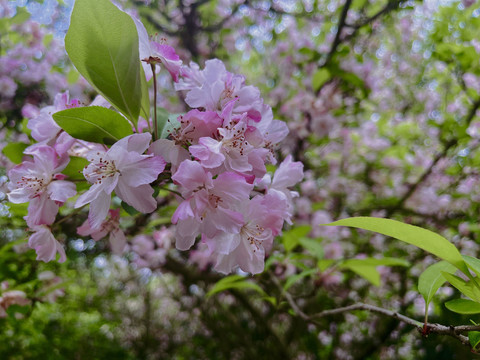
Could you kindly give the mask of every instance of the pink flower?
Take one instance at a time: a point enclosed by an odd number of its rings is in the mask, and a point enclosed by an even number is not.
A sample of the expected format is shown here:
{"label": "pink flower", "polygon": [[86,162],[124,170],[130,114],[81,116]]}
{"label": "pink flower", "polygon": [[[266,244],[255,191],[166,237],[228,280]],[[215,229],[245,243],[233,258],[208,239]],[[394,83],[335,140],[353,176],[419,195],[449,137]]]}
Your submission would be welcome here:
{"label": "pink flower", "polygon": [[277,211],[272,211],[271,203],[269,198],[261,196],[257,196],[252,199],[239,204],[239,210],[243,215],[244,223],[239,232],[235,234],[229,233],[220,233],[210,239],[204,239],[216,258],[214,269],[223,273],[229,273],[238,266],[241,270],[255,274],[262,272],[264,268],[265,253],[271,249],[274,236],[279,233],[283,224],[283,219]]}
{"label": "pink flower", "polygon": [[197,162],[185,160],[180,165],[172,179],[181,186],[180,190],[185,200],[179,205],[172,218],[172,223],[177,224],[176,231],[176,247],[181,250],[187,250],[192,246],[197,235],[202,233],[209,237],[213,237],[219,230],[228,233],[237,233],[243,224],[243,218],[241,214],[230,209],[236,202],[248,199],[253,186],[245,181],[244,177],[234,173],[226,172],[221,174],[215,179]]}
{"label": "pink flower", "polygon": [[209,111],[201,112],[197,110],[192,110],[184,115],[179,117],[180,128],[169,136],[174,140],[160,139],[151,144],[149,151],[156,155],[160,155],[168,162],[172,164],[172,173],[174,173],[182,161],[191,158],[190,153],[183,147],[198,143],[199,139],[203,137],[215,136],[218,128],[222,126],[222,119],[214,112]]}
{"label": "pink flower", "polygon": [[175,86],[176,90],[189,90],[185,100],[188,105],[193,108],[203,108],[210,111],[221,111],[230,101],[235,100],[234,113],[241,114],[246,112],[251,116],[257,116],[261,111],[263,101],[260,97],[260,93],[258,89],[253,86],[246,86],[244,77],[240,75],[235,75],[227,71],[224,64],[218,59],[206,60],[205,70],[198,70],[198,65],[194,64],[192,69],[182,68],[182,75],[187,79],[179,81]]}
{"label": "pink flower", "polygon": [[56,151],[51,147],[44,145],[37,147],[28,154],[33,156],[33,160],[27,160],[11,169],[8,174],[10,179],[8,187],[11,191],[8,195],[9,201],[13,203],[22,203],[29,202],[28,214],[25,218],[29,227],[37,225],[51,225],[54,221],[60,204],[64,203],[68,199],[76,194],[76,188],[74,183],[65,180],[65,175],[59,174],[69,162],[68,156],[59,157]]}
{"label": "pink flower", "polygon": [[142,213],[149,213],[155,210],[157,206],[156,200],[152,197],[154,190],[149,184],[156,180],[159,174],[164,170],[165,162],[160,156],[142,155],[148,147],[151,139],[151,134],[147,133],[129,135],[118,141],[107,151],[98,151],[90,152],[87,157],[91,163],[83,171],[84,176],[92,185],[89,190],[80,196],[74,206],[77,208],[91,202],[88,220],[91,228],[98,228],[106,217],[110,206],[111,194],[114,190],[118,197]]}
{"label": "pink flower", "polygon": [[64,250],[61,244],[55,239],[50,230],[47,226],[43,225],[33,226],[34,233],[30,237],[28,243],[29,247],[36,250],[37,256],[37,260],[41,260],[45,262],[48,262],[52,260],[55,260],[57,252],[60,254],[59,262],[63,263],[66,259],[66,255]]}
{"label": "pink flower", "polygon": [[266,190],[267,194],[276,194],[281,199],[287,200],[289,216],[285,219],[290,223],[290,218],[293,214],[293,208],[292,199],[298,195],[297,192],[289,190],[289,187],[292,187],[302,180],[304,175],[303,172],[303,164],[300,162],[292,162],[292,158],[289,154],[279,166],[273,176],[273,181],[269,174],[266,174],[257,184],[259,188]]}
{"label": "pink flower", "polygon": [[111,249],[113,253],[119,255],[123,253],[127,242],[123,231],[119,228],[120,210],[118,209],[114,210],[110,209],[109,212],[109,218],[102,222],[100,226],[96,228],[91,227],[88,220],[84,222],[81,226],[77,228],[77,233],[82,236],[91,236],[96,242],[103,238],[109,233],[109,240]]}

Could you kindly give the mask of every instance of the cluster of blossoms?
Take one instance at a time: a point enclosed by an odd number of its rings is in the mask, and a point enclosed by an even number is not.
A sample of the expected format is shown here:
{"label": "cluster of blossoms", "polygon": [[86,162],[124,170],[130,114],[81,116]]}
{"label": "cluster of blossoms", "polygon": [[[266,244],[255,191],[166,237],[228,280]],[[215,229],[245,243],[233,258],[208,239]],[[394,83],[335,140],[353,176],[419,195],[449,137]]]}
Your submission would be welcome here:
{"label": "cluster of blossoms", "polygon": [[[166,168],[170,172],[162,176],[177,184],[180,204],[171,218],[175,228],[176,249],[188,250],[199,238],[217,272],[228,273],[239,267],[244,271],[255,273],[263,271],[265,255],[272,246],[274,237],[281,233],[284,222],[290,222],[293,214],[292,198],[298,194],[289,189],[303,178],[303,165],[287,157],[279,166],[273,177],[267,174],[266,164],[276,164],[274,147],[287,136],[288,130],[285,123],[274,119],[271,108],[263,103],[258,88],[245,85],[244,77],[228,72],[221,60],[209,60],[202,71],[196,63],[185,67],[171,46],[150,41],[142,24],[136,20],[140,46],[140,58],[146,65],[164,66],[171,75],[177,90],[186,92],[185,102],[193,109],[178,118],[167,138],[153,141],[151,133],[138,131],[118,141],[110,147],[75,139],[62,130],[52,118],[52,114],[61,110],[80,106],[78,101],[69,99],[67,93],[58,95],[54,105],[42,110],[28,121],[32,136],[38,143],[27,148],[25,154],[29,158],[9,171],[9,201],[16,203],[29,202],[28,214],[25,219],[32,230],[29,245],[37,251],[37,259],[50,262],[59,253],[61,262],[66,258],[64,249],[51,233],[50,227],[54,222],[60,206],[76,195],[76,186],[62,173],[72,155],[83,157],[90,163],[83,169],[83,175],[91,187],[76,198],[75,209],[90,204],[87,221],[77,230],[79,234],[98,240],[109,234],[112,251],[122,254],[128,241],[120,227],[120,209],[111,209],[112,193],[141,213],[151,213],[158,209],[153,187],[159,184],[159,176]],[[102,99],[96,99],[92,105],[110,106]],[[147,66],[145,73],[151,78],[152,70]],[[133,247],[139,247],[142,242],[137,238]]]}

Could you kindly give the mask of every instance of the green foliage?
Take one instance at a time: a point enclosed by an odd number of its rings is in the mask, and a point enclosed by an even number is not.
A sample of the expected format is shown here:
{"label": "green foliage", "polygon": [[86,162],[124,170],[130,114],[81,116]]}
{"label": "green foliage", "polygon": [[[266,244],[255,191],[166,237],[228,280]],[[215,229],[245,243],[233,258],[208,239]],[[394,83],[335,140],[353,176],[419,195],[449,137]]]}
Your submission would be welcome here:
{"label": "green foliage", "polygon": [[71,156],[68,164],[64,170],[63,169],[62,174],[68,176],[68,180],[85,180],[82,171],[89,163],[89,161],[84,158],[81,157]]}
{"label": "green foliage", "polygon": [[208,292],[206,296],[209,297],[217,293],[232,289],[240,290],[247,289],[251,289],[257,292],[262,295],[266,296],[264,290],[257,284],[248,280],[248,279],[243,276],[237,275],[231,275],[221,279],[217,282],[215,284]]}
{"label": "green foliage", "polygon": [[418,285],[418,291],[423,297],[425,301],[425,310],[427,313],[429,305],[437,291],[445,282],[446,280],[442,274],[442,272],[446,272],[452,274],[456,271],[455,266],[445,261],[441,261],[430,266],[420,275]]}
{"label": "green foliage", "polygon": [[136,124],[142,108],[142,97],[147,96],[146,85],[141,81],[142,71],[139,56],[139,46],[138,37],[135,25],[131,17],[119,9],[108,0],[83,0],[75,2],[69,30],[65,39],[66,50],[72,62],[85,79],[131,121]]}
{"label": "green foliage", "polygon": [[289,230],[284,232],[282,238],[282,242],[284,246],[286,251],[289,252],[293,250],[300,243],[300,239],[306,237],[311,230],[311,227],[307,225],[303,225],[301,226],[297,226]]}
{"label": "green foliage", "polygon": [[375,258],[366,258],[364,259],[350,259],[343,262],[338,266],[341,268],[351,270],[371,283],[376,286],[380,286],[380,274],[377,269],[378,266],[403,266],[405,267],[410,265],[409,262],[402,259],[392,258],[383,258],[379,259]]}
{"label": "green foliage", "polygon": [[384,235],[389,236],[413,245],[433,254],[457,267],[468,276],[471,276],[465,263],[457,248],[453,244],[443,237],[431,231],[415,226],[389,219],[369,217],[355,217],[340,220],[327,225],[330,226],[348,226],[371,231],[377,232]]}
{"label": "green foliage", "polygon": [[23,151],[28,147],[28,144],[18,142],[16,143],[10,143],[5,146],[2,150],[2,153],[11,161],[16,164],[18,164],[22,162],[23,155]]}
{"label": "green foliage", "polygon": [[480,302],[480,287],[477,281],[478,278],[475,278],[469,281],[465,281],[465,280],[455,275],[446,272],[442,272],[443,277],[453,286],[463,294],[476,302]]}
{"label": "green foliage", "polygon": [[330,71],[328,69],[324,68],[319,68],[314,74],[312,80],[312,87],[314,91],[318,91],[331,77]]}
{"label": "green foliage", "polygon": [[126,119],[114,111],[100,106],[85,107],[73,108],[57,112],[52,116],[60,127],[73,137],[79,139],[92,142],[110,145],[129,135],[133,134],[132,127]]}
{"label": "green foliage", "polygon": [[466,299],[455,299],[445,303],[445,306],[450,310],[457,313],[462,314],[476,314],[480,313],[480,303]]}

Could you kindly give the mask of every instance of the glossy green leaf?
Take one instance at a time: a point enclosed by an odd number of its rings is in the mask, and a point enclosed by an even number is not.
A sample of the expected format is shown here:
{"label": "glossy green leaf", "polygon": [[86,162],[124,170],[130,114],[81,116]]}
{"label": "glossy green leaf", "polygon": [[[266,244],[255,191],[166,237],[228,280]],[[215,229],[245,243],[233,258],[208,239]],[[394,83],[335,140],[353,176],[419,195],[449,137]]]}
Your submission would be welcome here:
{"label": "glossy green leaf", "polygon": [[142,82],[141,77],[142,73],[139,55],[139,44],[137,30],[131,17],[122,11],[109,0],[80,0],[75,2],[71,18],[70,27],[65,39],[65,46],[68,54],[74,65],[87,81],[131,121],[137,123],[142,105]]}
{"label": "glossy green leaf", "polygon": [[133,133],[131,124],[122,116],[114,111],[100,106],[91,106],[87,107],[72,108],[54,113],[53,117],[59,126],[74,138],[92,142],[110,145],[123,138]]}
{"label": "glossy green leaf", "polygon": [[23,155],[24,150],[30,145],[23,143],[17,142],[15,143],[11,143],[7,144],[2,150],[2,153],[11,161],[16,164],[18,164],[22,162]]}
{"label": "glossy green leaf", "polygon": [[480,341],[480,332],[476,331],[469,331],[468,334],[469,341],[471,345],[474,350],[477,350],[477,346],[479,345]]}
{"label": "glossy green leaf", "polygon": [[442,274],[442,271],[452,274],[457,270],[455,266],[445,261],[441,261],[430,266],[420,275],[418,285],[418,291],[423,297],[425,301],[427,309],[429,304],[440,287],[444,284],[446,280]]}
{"label": "glossy green leaf", "polygon": [[465,299],[455,299],[445,303],[445,306],[451,311],[461,314],[476,314],[480,313],[480,303],[471,300]]}
{"label": "glossy green leaf", "polygon": [[456,288],[463,294],[471,299],[475,301],[480,302],[480,291],[477,284],[476,285],[475,280],[466,281],[459,277],[452,274],[446,272],[442,272],[442,274],[449,283]]}
{"label": "glossy green leaf", "polygon": [[209,291],[206,296],[209,297],[217,293],[228,290],[233,289],[241,290],[246,289],[250,289],[254,290],[264,296],[268,296],[261,287],[255,283],[247,280],[248,279],[244,277],[239,275],[232,275],[224,278],[218,281]]}
{"label": "glossy green leaf", "polygon": [[389,236],[416,246],[439,257],[455,266],[469,276],[471,276],[465,263],[457,248],[453,244],[443,237],[431,231],[415,226],[399,222],[391,219],[368,217],[354,217],[340,220],[329,224],[327,226],[348,226],[376,232],[384,235]]}

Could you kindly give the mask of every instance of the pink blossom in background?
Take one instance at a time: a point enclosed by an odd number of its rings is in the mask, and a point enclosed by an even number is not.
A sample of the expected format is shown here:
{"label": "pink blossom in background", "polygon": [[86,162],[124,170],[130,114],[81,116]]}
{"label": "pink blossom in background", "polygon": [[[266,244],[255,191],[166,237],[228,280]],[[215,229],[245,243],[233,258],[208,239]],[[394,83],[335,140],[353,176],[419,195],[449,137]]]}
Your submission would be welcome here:
{"label": "pink blossom in background", "polygon": [[0,318],[5,318],[7,315],[6,311],[10,306],[14,305],[25,306],[31,303],[27,297],[26,293],[22,291],[16,290],[11,290],[9,291],[4,291],[0,297]]}
{"label": "pink blossom in background", "polygon": [[104,220],[100,226],[96,228],[92,228],[89,221],[87,220],[79,227],[77,229],[77,233],[82,236],[91,236],[95,241],[99,241],[106,236],[109,235],[109,242],[113,253],[119,255],[124,252],[127,241],[124,233],[119,225],[120,217],[120,209],[109,209],[109,215],[106,220]]}

